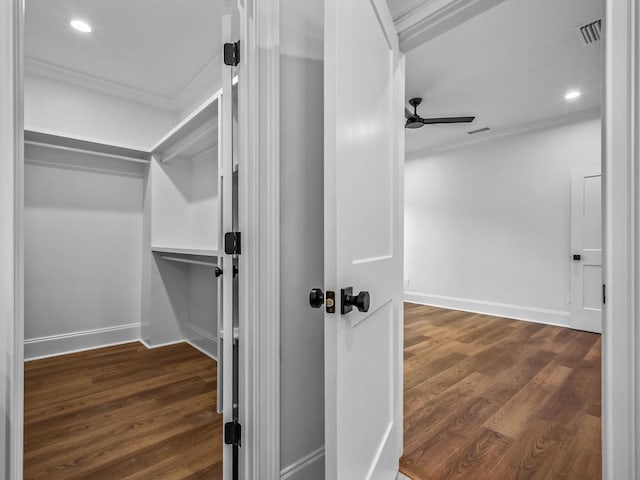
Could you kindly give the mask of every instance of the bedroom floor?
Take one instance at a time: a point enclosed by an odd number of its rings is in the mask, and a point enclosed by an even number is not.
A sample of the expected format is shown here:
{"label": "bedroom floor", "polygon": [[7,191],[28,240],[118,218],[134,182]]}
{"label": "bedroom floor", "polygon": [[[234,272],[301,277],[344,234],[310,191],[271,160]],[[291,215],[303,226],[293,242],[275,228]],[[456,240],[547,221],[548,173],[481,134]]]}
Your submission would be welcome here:
{"label": "bedroom floor", "polygon": [[595,480],[601,478],[601,428],[600,424],[601,352],[600,335],[570,329],[413,304],[405,304],[404,424],[404,455],[401,461],[401,472],[416,480],[474,479],[548,479]]}

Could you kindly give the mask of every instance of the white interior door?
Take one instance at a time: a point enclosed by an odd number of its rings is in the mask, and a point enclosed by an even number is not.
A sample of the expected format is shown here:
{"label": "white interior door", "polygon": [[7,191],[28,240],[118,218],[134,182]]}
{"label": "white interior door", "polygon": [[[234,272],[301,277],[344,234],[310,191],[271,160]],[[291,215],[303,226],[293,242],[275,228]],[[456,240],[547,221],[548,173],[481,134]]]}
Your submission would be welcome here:
{"label": "white interior door", "polygon": [[[223,268],[221,295],[221,318],[218,335],[218,386],[221,391],[219,398],[222,405],[223,427],[223,437],[226,437],[226,425],[238,423],[237,374],[235,360],[237,356],[238,340],[235,330],[236,309],[234,300],[237,283],[235,279],[234,268],[237,268],[238,255],[226,252],[226,242],[223,235],[236,230],[234,211],[235,207],[234,182],[234,154],[233,141],[234,133],[233,104],[234,100],[233,87],[234,67],[222,64],[222,93],[219,114],[219,156],[221,219],[221,255],[220,260]],[[223,438],[223,471],[222,480],[230,480],[238,478],[238,444],[227,444],[228,438]],[[222,43],[232,43],[238,38],[234,38],[233,26],[234,12],[237,7],[234,0],[225,0],[223,5],[222,26]]]}
{"label": "white interior door", "polygon": [[576,329],[599,333],[602,331],[602,304],[603,300],[602,279],[602,183],[600,167],[576,169],[572,170],[571,231],[572,265],[571,274],[571,327]]}
{"label": "white interior door", "polygon": [[[326,478],[334,480],[395,479],[402,448],[402,350],[403,302],[402,298],[403,258],[403,150],[404,60],[398,49],[398,39],[385,0],[325,0],[324,122],[325,133],[325,290],[335,293],[335,313],[325,312],[325,426]],[[348,313],[340,313],[346,302],[341,296],[341,289],[352,287],[355,301],[360,291],[370,293],[370,305],[366,313],[355,307]],[[363,308],[366,301],[364,293],[358,297]],[[324,310],[331,310],[331,302],[327,302]]]}

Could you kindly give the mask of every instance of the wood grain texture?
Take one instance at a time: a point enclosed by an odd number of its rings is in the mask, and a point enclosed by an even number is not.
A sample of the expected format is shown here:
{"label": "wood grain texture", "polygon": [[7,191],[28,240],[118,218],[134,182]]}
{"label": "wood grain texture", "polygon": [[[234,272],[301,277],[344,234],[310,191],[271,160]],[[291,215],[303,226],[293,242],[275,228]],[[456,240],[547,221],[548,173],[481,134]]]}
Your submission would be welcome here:
{"label": "wood grain texture", "polygon": [[401,460],[401,472],[415,480],[446,480],[450,479],[497,480],[551,479],[556,480],[597,480],[601,478],[601,432],[600,428],[601,348],[600,335],[551,326],[413,304],[405,304],[404,455]]}
{"label": "wood grain texture", "polygon": [[150,350],[137,342],[29,362],[25,363],[25,427],[24,478],[29,480],[46,479],[82,479],[103,480],[126,479],[214,480],[222,478],[222,417],[216,413],[216,362],[185,343]]}

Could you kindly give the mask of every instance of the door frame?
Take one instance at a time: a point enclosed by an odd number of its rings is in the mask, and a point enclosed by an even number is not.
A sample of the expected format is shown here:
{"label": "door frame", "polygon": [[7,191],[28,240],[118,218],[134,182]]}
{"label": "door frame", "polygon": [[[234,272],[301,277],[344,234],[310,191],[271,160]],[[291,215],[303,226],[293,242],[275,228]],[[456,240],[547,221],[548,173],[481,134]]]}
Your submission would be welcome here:
{"label": "door frame", "polygon": [[[240,451],[240,476],[248,480],[274,480],[280,477],[279,434],[279,182],[279,0],[224,0],[226,4],[237,1],[239,9],[241,55],[239,92],[240,132],[240,164],[243,169],[239,187],[239,219],[245,242],[241,256],[240,295],[240,421],[243,427],[242,447]],[[24,194],[24,93],[23,64],[24,0],[1,0],[0,5],[0,104],[11,106],[0,110],[0,337],[0,405],[0,466],[0,477],[10,480],[23,480],[24,355],[23,236]]]}
{"label": "door frame", "polygon": [[[245,234],[245,247],[241,258],[246,267],[240,290],[240,336],[246,346],[241,353],[241,420],[244,432],[241,466],[245,478],[273,480],[279,477],[279,279],[279,0],[239,0],[241,11],[242,70],[246,79],[240,86],[241,163],[245,179],[240,186],[240,222]],[[603,479],[640,479],[640,427],[635,412],[640,410],[640,329],[635,326],[640,318],[640,231],[640,169],[638,165],[640,146],[640,84],[638,42],[640,38],[639,9],[634,0],[606,0],[605,36],[606,40],[605,97],[603,114],[604,244],[604,276],[607,287],[607,300],[604,310],[603,359]],[[22,0],[3,0],[0,9],[1,40],[0,59],[0,104],[11,106],[0,111],[0,250],[0,335],[7,340],[1,346],[0,372],[6,376],[0,387],[0,407],[8,413],[0,420],[0,459],[7,459],[6,479],[22,479],[23,369],[23,261],[22,238],[23,196],[23,98],[22,51],[23,13]],[[466,1],[470,7],[489,0]],[[428,28],[442,27],[436,20]],[[447,0],[452,5],[460,0]]]}
{"label": "door frame", "polygon": [[240,478],[248,480],[280,480],[280,209],[280,0],[237,0],[240,7],[241,53],[239,69],[239,121],[240,167],[243,173],[239,177],[239,224],[243,237],[239,294],[240,363],[240,421],[243,431],[240,465]]}
{"label": "door frame", "polygon": [[640,38],[640,21],[637,0],[607,0],[605,18],[605,49],[603,129],[603,282],[606,286],[606,301],[603,308],[602,421],[603,478],[609,480],[626,478],[631,479],[640,478],[640,457],[638,453],[640,428],[636,413],[640,407],[640,356],[638,320],[640,320],[640,295],[638,291],[640,276],[640,233],[638,229],[640,222],[639,132],[640,98],[638,42]]}
{"label": "door frame", "polygon": [[23,479],[23,392],[24,386],[23,361],[24,357],[23,266],[23,159],[24,155],[23,132],[23,3],[19,0],[3,0],[0,5],[0,67],[0,105],[4,105],[0,110],[0,289],[0,382],[0,461],[0,475],[11,480]]}

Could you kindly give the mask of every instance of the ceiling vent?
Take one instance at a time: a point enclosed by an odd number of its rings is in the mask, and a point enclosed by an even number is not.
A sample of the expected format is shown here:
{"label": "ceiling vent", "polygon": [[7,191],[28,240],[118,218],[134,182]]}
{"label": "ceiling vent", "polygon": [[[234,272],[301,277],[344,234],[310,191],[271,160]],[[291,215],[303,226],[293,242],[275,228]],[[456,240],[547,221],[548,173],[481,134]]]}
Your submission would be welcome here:
{"label": "ceiling vent", "polygon": [[585,46],[595,43],[600,41],[601,37],[601,32],[602,22],[600,18],[591,22],[578,27],[577,29],[581,43]]}
{"label": "ceiling vent", "polygon": [[489,127],[485,127],[474,130],[466,132],[471,135],[472,135],[484,132],[491,130],[491,128]]}

